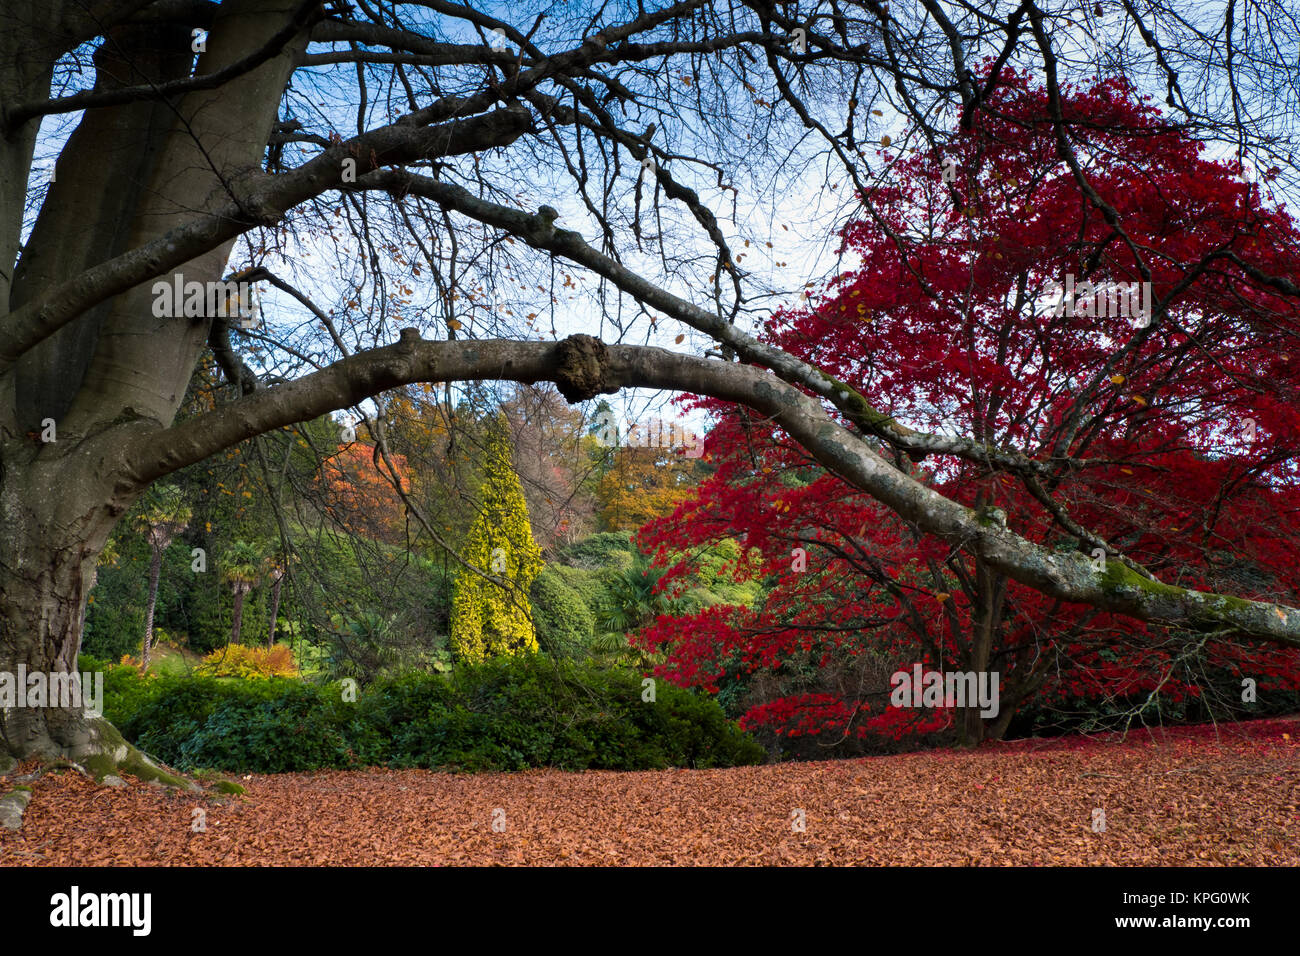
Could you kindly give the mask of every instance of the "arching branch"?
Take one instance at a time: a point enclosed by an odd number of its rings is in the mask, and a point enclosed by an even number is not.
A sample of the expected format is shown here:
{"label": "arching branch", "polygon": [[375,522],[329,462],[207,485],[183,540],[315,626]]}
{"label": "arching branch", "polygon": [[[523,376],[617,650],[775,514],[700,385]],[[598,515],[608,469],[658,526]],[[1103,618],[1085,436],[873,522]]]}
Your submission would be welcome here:
{"label": "arching branch", "polygon": [[760,369],[644,347],[607,345],[584,335],[553,343],[500,340],[427,342],[408,328],[396,344],[362,352],[292,382],[259,391],[223,408],[168,428],[142,421],[131,427],[137,434],[117,447],[121,468],[139,487],[255,435],[347,407],[379,392],[410,383],[493,379],[532,383],[549,380],[574,399],[636,386],[694,393],[743,404],[773,419],[832,473],[868,494],[923,530],[983,560],[991,567],[1049,596],[1136,618],[1200,631],[1228,629],[1270,643],[1300,648],[1300,610],[1173,586],[1142,577],[1113,560],[1100,571],[1082,554],[1051,552],[1008,529],[1000,512],[972,510],[949,499],[895,468],[848,430],[830,418],[820,402]]}

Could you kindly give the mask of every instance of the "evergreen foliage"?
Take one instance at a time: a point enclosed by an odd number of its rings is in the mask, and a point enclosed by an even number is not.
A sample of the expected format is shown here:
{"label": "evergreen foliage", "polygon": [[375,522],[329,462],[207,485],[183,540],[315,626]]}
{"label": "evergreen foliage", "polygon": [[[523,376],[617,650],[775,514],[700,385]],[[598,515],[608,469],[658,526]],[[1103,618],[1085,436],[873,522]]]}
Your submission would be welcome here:
{"label": "evergreen foliage", "polygon": [[533,537],[522,486],[511,464],[511,444],[504,419],[499,417],[490,424],[485,434],[486,457],[479,512],[471,526],[461,555],[470,567],[457,573],[453,589],[451,616],[451,643],[458,660],[481,663],[485,658],[539,650],[528,597],[533,582],[544,566],[541,553]]}

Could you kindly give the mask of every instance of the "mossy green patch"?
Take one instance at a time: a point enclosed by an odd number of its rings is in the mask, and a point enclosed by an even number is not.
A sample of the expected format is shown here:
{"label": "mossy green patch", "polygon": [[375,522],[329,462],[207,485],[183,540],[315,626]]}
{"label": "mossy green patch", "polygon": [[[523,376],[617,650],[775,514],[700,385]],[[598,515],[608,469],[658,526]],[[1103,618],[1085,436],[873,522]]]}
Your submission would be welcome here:
{"label": "mossy green patch", "polygon": [[863,398],[859,392],[829,374],[822,373],[825,380],[835,389],[839,407],[853,420],[867,430],[893,430],[907,433],[892,417],[875,409]]}
{"label": "mossy green patch", "polygon": [[1242,615],[1251,611],[1252,602],[1227,595],[1193,592],[1142,576],[1118,561],[1109,560],[1103,573],[1103,590],[1107,593],[1123,597],[1141,592],[1179,602],[1194,602],[1204,610],[1204,616],[1189,623],[1193,630],[1212,630],[1222,625],[1233,627],[1243,627]]}
{"label": "mossy green patch", "polygon": [[1139,574],[1118,560],[1107,560],[1102,575],[1103,580],[1102,589],[1108,593],[1129,590],[1137,590],[1174,598],[1182,597],[1186,592],[1182,589]]}
{"label": "mossy green patch", "polygon": [[118,730],[104,718],[96,718],[93,722],[97,739],[94,750],[81,755],[81,764],[96,782],[102,782],[105,777],[125,772],[147,782],[155,782],[165,786],[183,789],[196,789],[196,785],[182,777],[169,773],[156,765],[141,751],[126,741]]}

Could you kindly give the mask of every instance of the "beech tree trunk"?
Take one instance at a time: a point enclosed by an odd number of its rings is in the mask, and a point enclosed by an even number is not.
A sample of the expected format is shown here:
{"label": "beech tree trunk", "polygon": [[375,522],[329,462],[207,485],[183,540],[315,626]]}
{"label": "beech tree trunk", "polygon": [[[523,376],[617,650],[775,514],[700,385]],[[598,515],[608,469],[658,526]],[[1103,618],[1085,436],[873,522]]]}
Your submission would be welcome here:
{"label": "beech tree trunk", "polygon": [[[66,455],[48,461],[13,441],[0,446],[0,598],[0,672],[17,675],[21,666],[27,672],[66,673],[75,671],[86,597],[95,572],[95,562],[112,526],[129,500],[114,495],[106,482],[85,477],[65,464]],[[0,749],[18,758],[67,758],[84,763],[102,752],[108,740],[114,753],[121,745],[120,737],[101,719],[88,716],[83,706],[61,707],[57,706],[19,706],[0,710]]]}
{"label": "beech tree trunk", "polygon": [[[7,558],[15,556],[20,560],[17,567],[0,562],[0,591],[3,595],[3,631],[0,635],[0,672],[17,674],[21,664],[28,672],[58,673],[72,671],[78,649],[83,598],[84,562],[76,559],[77,542],[69,540],[53,553],[45,544],[22,534],[22,529],[5,528],[2,547]],[[77,751],[89,743],[88,730],[79,712],[57,707],[27,707],[0,709],[0,735],[7,750],[20,756],[54,757]]]}
{"label": "beech tree trunk", "polygon": [[[228,183],[258,165],[303,36],[219,90],[199,90],[165,101],[150,96],[87,111],[68,139],[21,258],[17,252],[39,118],[22,123],[0,146],[0,261],[19,264],[5,280],[7,313],[0,323],[0,518],[0,671],[72,671],[79,648],[86,595],[98,555],[115,523],[146,488],[120,447],[125,435],[144,422],[171,423],[207,336],[210,320],[156,319],[147,282],[74,312],[51,333],[34,336],[18,315],[88,270],[164,235],[187,216],[229,201]],[[82,708],[20,707],[0,711],[0,749],[15,757],[65,757],[97,767],[97,776],[128,764],[150,775],[149,766],[103,719],[88,717]],[[7,10],[10,25],[0,32],[0,99],[7,108],[50,94],[53,64],[82,30],[88,40],[102,27],[55,4],[28,2]],[[194,57],[192,27],[176,20],[147,17],[117,26],[95,54],[97,93],[141,83],[163,83],[188,77]],[[240,60],[287,24],[298,0],[240,0],[217,9],[197,72],[214,72]],[[207,242],[190,260],[174,263],[188,282],[221,279],[233,238]],[[150,619],[158,560],[151,569]]]}

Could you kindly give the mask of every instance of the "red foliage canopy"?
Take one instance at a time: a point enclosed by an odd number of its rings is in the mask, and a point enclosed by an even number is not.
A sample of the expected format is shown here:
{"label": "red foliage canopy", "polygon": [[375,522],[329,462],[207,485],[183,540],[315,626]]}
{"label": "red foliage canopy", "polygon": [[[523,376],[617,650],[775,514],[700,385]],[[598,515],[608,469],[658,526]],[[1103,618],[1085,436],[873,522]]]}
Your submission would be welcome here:
{"label": "red foliage canopy", "polygon": [[[842,230],[843,249],[861,261],[806,305],[772,315],[764,337],[855,387],[872,404],[908,426],[1017,449],[1050,466],[1050,477],[1036,484],[973,461],[937,456],[921,463],[881,450],[952,498],[977,509],[998,508],[1018,533],[1051,547],[1095,553],[1079,526],[1108,543],[1107,570],[1127,575],[1115,552],[1178,585],[1293,604],[1300,598],[1300,400],[1300,308],[1284,277],[1300,274],[1300,235],[1290,216],[1146,104],[1120,79],[1066,95],[1068,126],[1089,183],[1117,215],[1101,214],[1058,155],[1044,92],[1009,72],[998,87],[995,118],[957,137],[948,156],[891,157],[887,180],[864,197],[864,214]],[[945,670],[997,671],[1001,677],[1001,713],[982,722],[973,708],[956,716],[965,740],[1004,733],[1015,711],[1030,701],[1065,709],[1079,701],[1176,702],[1214,690],[1240,698],[1242,676],[1258,680],[1259,691],[1298,686],[1298,652],[1236,644],[1229,633],[1187,634],[1048,599],[929,537],[823,470],[778,430],[733,405],[697,400],[719,418],[705,446],[719,468],[693,499],[641,533],[662,558],[738,533],[749,551],[735,572],[765,578],[771,589],[758,609],[712,608],[690,618],[662,618],[639,639],[667,656],[663,677],[713,690],[742,678],[750,688],[747,722],[795,734],[898,734],[936,729],[948,717],[888,707],[887,674],[916,661]],[[1070,283],[1149,283],[1154,312],[1144,323],[1104,297],[1066,309],[1051,293]]]}

